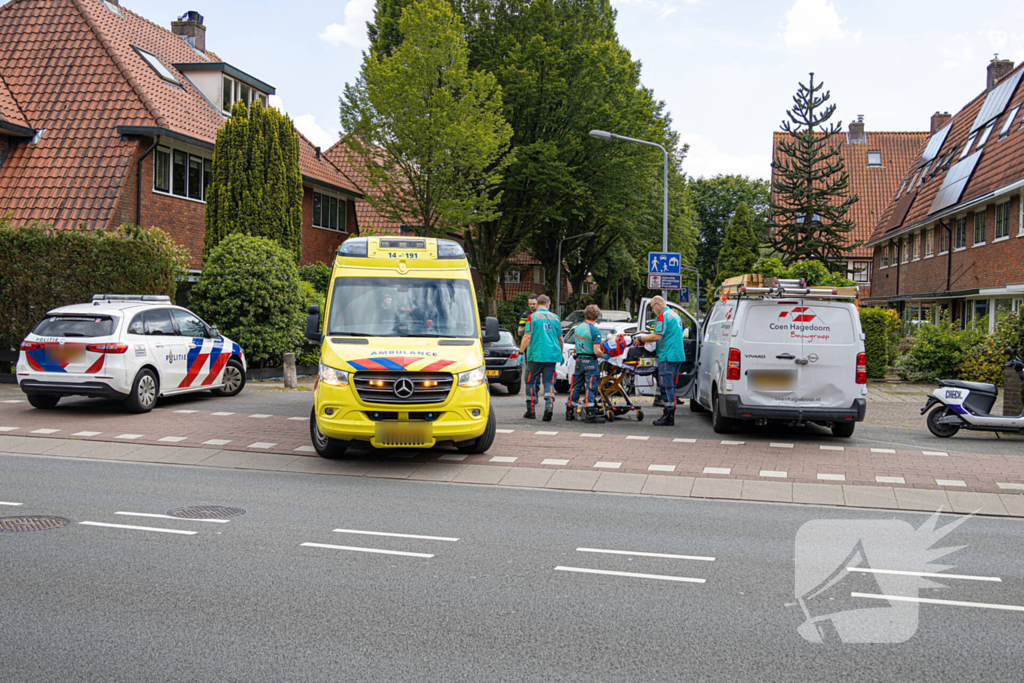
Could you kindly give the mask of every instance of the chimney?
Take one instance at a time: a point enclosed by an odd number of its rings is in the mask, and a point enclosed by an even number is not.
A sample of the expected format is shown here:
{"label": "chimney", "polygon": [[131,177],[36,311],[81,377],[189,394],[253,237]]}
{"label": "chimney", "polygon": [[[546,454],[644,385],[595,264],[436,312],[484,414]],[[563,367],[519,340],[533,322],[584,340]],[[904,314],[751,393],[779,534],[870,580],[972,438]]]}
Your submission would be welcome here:
{"label": "chimney", "polygon": [[173,21],[171,27],[172,33],[182,36],[196,49],[202,52],[206,52],[205,43],[205,37],[206,29],[203,23],[203,16],[196,11],[188,11],[176,21]]}
{"label": "chimney", "polygon": [[987,90],[991,91],[998,83],[1002,79],[1012,71],[1015,63],[1011,60],[1000,60],[997,53],[994,58],[987,67]]}
{"label": "chimney", "polygon": [[320,161],[321,151],[321,147],[317,146],[315,147],[314,147],[316,159]]}
{"label": "chimney", "polygon": [[941,112],[936,111],[931,118],[931,132],[933,134],[944,127],[951,119],[951,115],[947,112]]}
{"label": "chimney", "polygon": [[866,144],[866,138],[864,120],[864,115],[858,115],[857,121],[850,123],[849,128],[849,136],[848,134],[850,144]]}

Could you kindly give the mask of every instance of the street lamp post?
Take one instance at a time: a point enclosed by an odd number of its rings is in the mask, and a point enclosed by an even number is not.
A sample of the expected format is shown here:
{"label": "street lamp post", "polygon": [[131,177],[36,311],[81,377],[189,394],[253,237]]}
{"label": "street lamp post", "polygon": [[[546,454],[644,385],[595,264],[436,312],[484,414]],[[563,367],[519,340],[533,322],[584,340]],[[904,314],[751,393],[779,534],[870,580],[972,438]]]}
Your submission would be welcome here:
{"label": "street lamp post", "polygon": [[561,270],[562,266],[561,253],[562,243],[574,239],[594,236],[594,232],[587,232],[582,234],[564,238],[560,240],[558,248],[558,257],[556,271],[556,303],[555,301],[556,315],[561,315],[560,307],[561,303],[560,298]]}
{"label": "street lamp post", "polygon": [[[663,153],[664,158],[663,175],[663,240],[662,249],[664,253],[668,251],[668,154],[666,149],[660,144],[624,136],[600,130],[590,130],[589,136],[605,141],[616,140],[621,140],[635,143],[659,148]],[[662,290],[662,296],[667,299],[667,290]]]}

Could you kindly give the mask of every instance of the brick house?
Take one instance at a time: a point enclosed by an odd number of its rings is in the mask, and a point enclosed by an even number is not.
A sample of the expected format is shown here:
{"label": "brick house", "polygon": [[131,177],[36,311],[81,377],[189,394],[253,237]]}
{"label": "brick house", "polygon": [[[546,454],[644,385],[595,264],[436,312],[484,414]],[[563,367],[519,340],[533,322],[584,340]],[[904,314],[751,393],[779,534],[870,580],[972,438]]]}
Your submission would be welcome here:
{"label": "brick house", "polygon": [[[849,193],[859,198],[847,215],[856,227],[848,234],[849,244],[862,243],[848,252],[847,271],[846,277],[859,283],[862,293],[869,292],[872,282],[872,249],[866,245],[876,224],[929,136],[929,132],[882,132],[866,131],[863,116],[851,123],[847,133],[833,138],[841,149],[849,179]],[[779,149],[779,141],[788,135],[782,132],[775,132],[773,142],[774,161],[779,161],[785,157]]]}
{"label": "brick house", "polygon": [[[64,229],[84,224],[93,229],[107,229],[125,223],[160,227],[191,251],[193,268],[201,268],[206,193],[216,133],[236,100],[267,103],[275,88],[221,59],[208,49],[203,16],[190,10],[167,30],[119,5],[117,0],[12,0],[0,8],[0,212],[17,225],[38,221]],[[300,134],[300,163],[303,185],[302,262],[330,261],[337,246],[359,227],[355,201],[363,195],[311,142]]]}
{"label": "brick house", "polygon": [[869,303],[893,306],[911,320],[936,320],[943,311],[963,326],[974,321],[992,328],[1000,315],[1019,309],[1024,301],[1024,221],[1021,214],[1024,174],[1024,87],[1019,87],[1024,71],[1024,63],[1015,69],[1012,61],[994,59],[987,68],[987,88],[947,121],[939,120],[927,146],[923,148],[879,221],[868,244],[873,250],[875,275]]}

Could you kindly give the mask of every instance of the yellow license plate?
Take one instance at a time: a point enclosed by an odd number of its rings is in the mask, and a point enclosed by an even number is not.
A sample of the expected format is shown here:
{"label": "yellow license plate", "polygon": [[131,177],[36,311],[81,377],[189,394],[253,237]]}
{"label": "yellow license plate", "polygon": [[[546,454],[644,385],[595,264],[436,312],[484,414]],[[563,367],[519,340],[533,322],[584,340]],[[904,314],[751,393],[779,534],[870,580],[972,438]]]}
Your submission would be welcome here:
{"label": "yellow license plate", "polygon": [[752,388],[756,390],[769,391],[787,391],[793,389],[795,377],[793,373],[789,371],[759,371],[750,373],[750,380]]}
{"label": "yellow license plate", "polygon": [[435,441],[432,435],[432,423],[424,421],[380,421],[375,423],[375,432],[374,445],[381,447],[431,447]]}
{"label": "yellow license plate", "polygon": [[486,372],[486,376],[489,377],[499,377],[500,375],[500,370],[487,370]]}

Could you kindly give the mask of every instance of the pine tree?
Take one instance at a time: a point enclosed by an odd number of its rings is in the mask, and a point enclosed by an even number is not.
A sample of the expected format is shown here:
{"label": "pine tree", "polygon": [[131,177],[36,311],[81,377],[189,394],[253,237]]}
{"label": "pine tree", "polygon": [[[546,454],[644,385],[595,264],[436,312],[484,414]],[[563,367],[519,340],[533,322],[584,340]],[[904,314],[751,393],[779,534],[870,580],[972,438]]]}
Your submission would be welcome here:
{"label": "pine tree", "polygon": [[297,261],[301,255],[301,210],[303,193],[299,163],[299,140],[291,120],[273,109],[264,108],[258,101],[249,106],[236,101],[230,118],[218,132],[213,159],[213,178],[207,194],[206,231],[204,242],[204,257],[227,235],[238,233],[272,238],[291,253]]}
{"label": "pine tree", "polygon": [[745,203],[739,203],[726,231],[722,247],[719,252],[715,285],[719,286],[724,279],[753,272],[753,268],[759,257],[759,242],[753,227],[753,219],[750,211]]}
{"label": "pine tree", "polygon": [[778,145],[780,159],[772,163],[773,185],[769,224],[773,246],[787,266],[806,259],[821,261],[833,271],[846,269],[846,254],[861,243],[849,243],[848,234],[856,227],[846,215],[859,197],[849,194],[849,177],[846,171],[841,146],[832,138],[842,134],[842,122],[828,124],[835,110],[835,104],[828,104],[830,91],[822,93],[823,83],[816,84],[812,72],[807,86],[800,82],[792,110],[787,111],[788,120],[783,121],[781,128],[787,135],[781,138]]}

